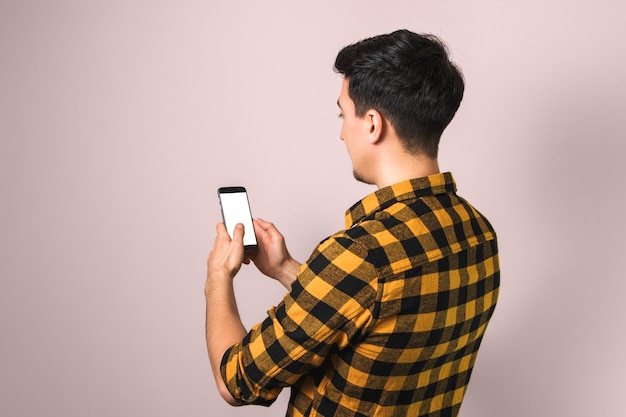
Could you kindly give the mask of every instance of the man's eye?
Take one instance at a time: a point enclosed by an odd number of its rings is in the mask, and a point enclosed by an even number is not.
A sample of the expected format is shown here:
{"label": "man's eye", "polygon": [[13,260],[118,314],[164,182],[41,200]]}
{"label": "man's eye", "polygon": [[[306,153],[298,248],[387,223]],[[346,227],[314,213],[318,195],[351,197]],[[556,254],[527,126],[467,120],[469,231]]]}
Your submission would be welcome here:
{"label": "man's eye", "polygon": [[338,118],[341,118],[339,119],[343,118],[343,114],[341,113],[339,113],[338,116]]}

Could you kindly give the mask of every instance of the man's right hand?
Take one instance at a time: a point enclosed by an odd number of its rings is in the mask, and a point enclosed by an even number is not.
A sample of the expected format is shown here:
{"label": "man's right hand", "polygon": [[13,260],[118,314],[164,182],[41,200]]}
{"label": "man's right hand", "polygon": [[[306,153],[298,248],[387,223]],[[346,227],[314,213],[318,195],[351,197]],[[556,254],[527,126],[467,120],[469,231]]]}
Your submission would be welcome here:
{"label": "man's right hand", "polygon": [[256,267],[264,274],[278,281],[289,290],[291,290],[291,284],[296,279],[296,275],[302,265],[292,258],[287,249],[283,235],[278,230],[272,223],[259,219],[254,219],[255,232],[258,244],[258,248],[252,259]]}

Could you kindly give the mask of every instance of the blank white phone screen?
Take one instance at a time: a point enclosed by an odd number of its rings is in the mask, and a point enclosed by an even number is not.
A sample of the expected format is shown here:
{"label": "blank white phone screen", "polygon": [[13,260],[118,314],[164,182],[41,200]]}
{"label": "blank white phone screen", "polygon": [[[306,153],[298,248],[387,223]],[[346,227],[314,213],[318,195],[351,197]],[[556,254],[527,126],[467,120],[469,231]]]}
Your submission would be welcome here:
{"label": "blank white phone screen", "polygon": [[236,192],[234,193],[221,193],[220,197],[225,225],[230,236],[232,237],[236,224],[241,223],[244,225],[244,246],[257,245],[247,195],[245,192]]}

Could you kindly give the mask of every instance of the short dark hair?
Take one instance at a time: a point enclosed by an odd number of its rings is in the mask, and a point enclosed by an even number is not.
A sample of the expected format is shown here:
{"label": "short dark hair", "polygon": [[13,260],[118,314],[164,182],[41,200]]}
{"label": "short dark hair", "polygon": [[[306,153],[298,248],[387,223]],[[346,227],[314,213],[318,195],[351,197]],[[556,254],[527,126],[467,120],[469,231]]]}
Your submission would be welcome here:
{"label": "short dark hair", "polygon": [[449,59],[446,45],[436,36],[428,34],[417,34],[407,30],[399,30],[394,32],[365,39],[343,48],[337,55],[334,67],[335,71],[343,75],[348,81],[348,94],[355,104],[357,116],[362,117],[368,109],[375,109],[388,119],[408,151],[415,153],[424,153],[433,158],[437,156],[438,146],[441,135],[454,116],[462,100],[464,89],[464,80],[460,69]]}

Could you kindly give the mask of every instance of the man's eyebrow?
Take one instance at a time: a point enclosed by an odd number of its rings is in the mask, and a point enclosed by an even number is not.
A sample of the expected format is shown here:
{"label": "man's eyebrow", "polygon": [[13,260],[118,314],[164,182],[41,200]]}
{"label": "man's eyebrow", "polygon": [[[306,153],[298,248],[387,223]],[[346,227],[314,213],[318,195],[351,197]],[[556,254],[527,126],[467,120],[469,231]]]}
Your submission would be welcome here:
{"label": "man's eyebrow", "polygon": [[341,109],[342,108],[340,103],[338,99],[337,101],[337,106]]}

